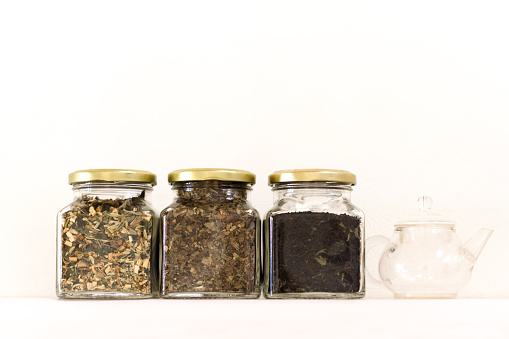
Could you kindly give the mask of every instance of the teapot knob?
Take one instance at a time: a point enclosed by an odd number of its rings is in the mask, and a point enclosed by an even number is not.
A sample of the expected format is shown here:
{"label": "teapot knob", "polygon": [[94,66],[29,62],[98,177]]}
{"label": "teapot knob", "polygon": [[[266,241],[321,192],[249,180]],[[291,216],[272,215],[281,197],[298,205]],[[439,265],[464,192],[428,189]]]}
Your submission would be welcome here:
{"label": "teapot knob", "polygon": [[428,196],[423,196],[418,199],[419,205],[419,210],[422,212],[428,213],[432,210],[431,209],[433,202],[432,198]]}

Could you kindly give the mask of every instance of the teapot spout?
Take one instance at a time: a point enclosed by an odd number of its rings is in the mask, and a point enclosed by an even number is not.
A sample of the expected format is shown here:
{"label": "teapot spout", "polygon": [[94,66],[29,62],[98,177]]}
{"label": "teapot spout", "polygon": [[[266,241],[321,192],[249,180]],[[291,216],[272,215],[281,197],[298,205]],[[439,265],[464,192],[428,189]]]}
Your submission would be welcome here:
{"label": "teapot spout", "polygon": [[474,264],[478,258],[492,234],[494,230],[482,228],[470,239],[461,247],[461,253],[470,263]]}

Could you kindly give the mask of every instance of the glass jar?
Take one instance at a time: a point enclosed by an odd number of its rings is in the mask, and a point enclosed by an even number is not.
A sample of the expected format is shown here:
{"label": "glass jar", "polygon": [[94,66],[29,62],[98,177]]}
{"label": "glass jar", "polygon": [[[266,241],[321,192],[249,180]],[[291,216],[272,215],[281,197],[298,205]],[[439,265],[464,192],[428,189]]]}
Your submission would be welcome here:
{"label": "glass jar", "polygon": [[260,293],[260,220],[258,212],[250,205],[248,197],[255,180],[255,175],[247,171],[224,169],[186,169],[171,172],[167,178],[176,194],[174,202],[161,212],[162,265],[161,280],[161,297],[166,298],[258,298]]}
{"label": "glass jar", "polygon": [[154,213],[149,201],[152,188],[156,183],[156,176],[150,172],[134,170],[104,169],[75,171],[69,175],[69,184],[73,185],[74,201],[57,214],[57,283],[56,292],[58,297],[67,298],[103,298],[126,299],[149,298],[153,295],[152,280],[157,281],[157,277],[151,274],[152,261],[156,258],[153,251],[157,250],[153,244],[152,237],[154,222]]}
{"label": "glass jar", "polygon": [[264,297],[269,298],[336,298],[340,299],[361,298],[365,295],[364,263],[364,213],[351,203],[352,185],[356,185],[356,176],[349,172],[337,170],[299,169],[273,172],[268,178],[274,194],[274,206],[267,214],[264,225]]}

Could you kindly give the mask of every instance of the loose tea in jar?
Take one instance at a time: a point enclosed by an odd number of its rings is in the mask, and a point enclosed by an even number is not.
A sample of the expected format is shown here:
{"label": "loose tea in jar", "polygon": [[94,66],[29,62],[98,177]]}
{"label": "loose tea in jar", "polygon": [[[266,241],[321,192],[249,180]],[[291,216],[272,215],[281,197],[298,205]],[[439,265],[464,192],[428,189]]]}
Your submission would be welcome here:
{"label": "loose tea in jar", "polygon": [[73,185],[75,196],[74,201],[58,213],[58,223],[57,296],[64,298],[117,298],[124,299],[147,298],[152,297],[152,283],[157,281],[157,276],[151,275],[151,264],[155,258],[152,237],[154,222],[154,214],[147,199],[156,183],[156,175],[145,171],[108,169],[75,171],[69,175],[69,183]]}
{"label": "loose tea in jar", "polygon": [[365,292],[364,273],[364,215],[350,200],[351,190],[357,179],[353,174],[345,171],[305,169],[297,170],[278,171],[269,176],[269,183],[273,186],[275,204],[267,214],[264,225],[265,255],[264,294],[266,298],[362,298]]}
{"label": "loose tea in jar", "polygon": [[174,202],[161,213],[162,264],[161,281],[161,297],[166,298],[258,298],[260,294],[260,221],[258,213],[249,203],[248,195],[255,180],[255,175],[247,171],[223,169],[188,169],[175,171],[169,174],[168,179],[177,196]]}

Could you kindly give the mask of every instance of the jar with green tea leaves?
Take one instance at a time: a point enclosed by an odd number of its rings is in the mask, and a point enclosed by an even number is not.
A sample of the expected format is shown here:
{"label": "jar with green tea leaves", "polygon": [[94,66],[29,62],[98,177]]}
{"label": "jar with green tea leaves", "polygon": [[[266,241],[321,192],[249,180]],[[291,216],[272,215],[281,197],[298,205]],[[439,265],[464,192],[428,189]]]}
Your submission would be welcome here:
{"label": "jar with green tea leaves", "polygon": [[[153,237],[154,219],[155,215],[149,202],[152,188],[156,183],[156,176],[148,171],[112,169],[93,169],[73,172],[69,176],[69,184],[73,185],[74,201],[58,213],[57,222],[57,296],[64,298],[101,298],[126,299],[151,298],[157,287],[153,288],[152,284],[157,284],[157,250]],[[155,266],[154,274],[151,273],[151,266]]]}
{"label": "jar with green tea leaves", "polygon": [[338,170],[308,169],[276,171],[268,177],[274,193],[274,205],[267,214],[264,225],[264,243],[265,249],[264,264],[264,294],[266,298],[362,298],[365,293],[364,270],[364,213],[351,202],[352,186],[356,184],[356,176],[349,172]]}
{"label": "jar with green tea leaves", "polygon": [[162,263],[161,282],[161,297],[166,298],[258,298],[260,294],[260,219],[257,211],[253,208],[248,199],[251,188],[255,181],[255,175],[247,171],[215,168],[188,169],[171,172],[168,176],[168,180],[176,194],[175,201],[161,212]]}

